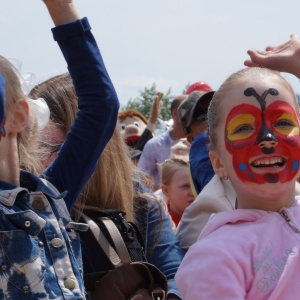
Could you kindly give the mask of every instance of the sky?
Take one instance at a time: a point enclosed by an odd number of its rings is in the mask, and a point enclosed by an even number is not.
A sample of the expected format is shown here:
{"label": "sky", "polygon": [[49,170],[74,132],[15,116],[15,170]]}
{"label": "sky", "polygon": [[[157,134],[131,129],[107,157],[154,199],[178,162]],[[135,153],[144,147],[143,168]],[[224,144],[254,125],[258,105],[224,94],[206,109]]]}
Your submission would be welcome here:
{"label": "sky", "polygon": [[[296,0],[231,0],[227,1],[221,0],[154,0],[150,1],[140,0],[74,0],[81,17],[88,16],[93,32],[99,46],[107,69],[113,82],[122,105],[126,104],[128,100],[136,98],[141,90],[155,83],[159,91],[166,93],[170,87],[173,96],[180,95],[187,85],[199,81],[205,81],[216,90],[231,73],[244,67],[243,62],[248,57],[246,51],[251,48],[262,49],[269,45],[277,45],[287,41],[292,33],[300,34],[300,2]],[[8,0],[1,3],[0,17],[1,33],[0,54],[8,58],[18,59],[22,64],[22,72],[35,74],[35,84],[50,77],[67,71],[66,64],[57,45],[53,40],[50,29],[53,25],[46,8],[41,0]],[[300,82],[295,76],[283,74],[293,87],[296,93],[300,93]]]}

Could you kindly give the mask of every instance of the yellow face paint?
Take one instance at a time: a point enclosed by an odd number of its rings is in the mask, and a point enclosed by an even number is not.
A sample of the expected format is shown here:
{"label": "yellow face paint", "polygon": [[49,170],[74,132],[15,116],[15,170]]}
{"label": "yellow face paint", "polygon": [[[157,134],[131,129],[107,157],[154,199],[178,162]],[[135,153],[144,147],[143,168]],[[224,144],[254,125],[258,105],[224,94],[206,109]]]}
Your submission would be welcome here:
{"label": "yellow face paint", "polygon": [[[288,136],[294,136],[299,135],[299,129],[298,124],[294,116],[288,113],[283,113],[276,121],[275,123],[274,130],[279,133]],[[286,125],[289,124],[289,126]]]}
{"label": "yellow face paint", "polygon": [[254,133],[255,123],[255,117],[251,114],[239,114],[231,119],[228,123],[227,128],[227,138],[232,141],[244,139],[248,138]]}

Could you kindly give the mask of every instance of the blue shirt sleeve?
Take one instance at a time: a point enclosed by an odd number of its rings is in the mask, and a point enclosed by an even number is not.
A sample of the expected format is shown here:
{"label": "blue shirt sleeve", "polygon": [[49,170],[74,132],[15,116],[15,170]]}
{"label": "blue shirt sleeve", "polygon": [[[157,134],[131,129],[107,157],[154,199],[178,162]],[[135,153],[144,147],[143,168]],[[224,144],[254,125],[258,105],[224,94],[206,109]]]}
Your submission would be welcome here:
{"label": "blue shirt sleeve", "polygon": [[193,141],[191,146],[189,155],[191,175],[197,193],[198,195],[201,191],[214,175],[215,174],[213,170],[209,156],[209,152],[207,144],[208,144],[208,140],[207,133],[205,132],[198,135]]}
{"label": "blue shirt sleeve", "polygon": [[96,42],[90,30],[91,28],[86,17],[82,19],[56,27],[52,29],[54,38],[57,42],[67,63],[69,72],[72,78],[78,100],[78,105],[79,111],[70,132],[67,134],[67,138],[60,151],[56,160],[45,171],[42,176],[46,177],[60,192],[69,191],[65,199],[68,210],[72,209],[81,191],[94,170],[99,157],[112,135],[116,125],[119,106],[119,102],[114,88],[106,69]]}
{"label": "blue shirt sleeve", "polygon": [[175,275],[180,264],[184,256],[184,251],[180,248],[179,243],[172,228],[170,220],[165,213],[163,209],[161,209],[158,203],[153,200],[149,200],[147,215],[146,236],[146,253],[148,253],[148,261],[157,267],[163,272],[167,279],[169,289],[168,294],[174,294],[181,297],[175,282]]}

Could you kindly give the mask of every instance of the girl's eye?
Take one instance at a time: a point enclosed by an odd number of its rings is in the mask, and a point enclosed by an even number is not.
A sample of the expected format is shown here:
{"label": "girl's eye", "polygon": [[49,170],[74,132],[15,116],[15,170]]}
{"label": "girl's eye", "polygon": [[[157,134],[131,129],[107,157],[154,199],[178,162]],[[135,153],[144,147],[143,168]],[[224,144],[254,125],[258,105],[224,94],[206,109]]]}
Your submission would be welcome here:
{"label": "girl's eye", "polygon": [[120,124],[121,131],[122,129],[123,131],[126,127],[126,125],[124,124]]}
{"label": "girl's eye", "polygon": [[134,125],[138,127],[139,127],[139,123],[138,122],[134,122]]}
{"label": "girl's eye", "polygon": [[285,127],[283,128],[290,127],[295,127],[295,126],[291,121],[287,120],[278,120],[274,125],[275,128],[281,127],[281,128]]}
{"label": "girl's eye", "polygon": [[252,132],[254,131],[254,129],[252,125],[244,124],[238,127],[238,128],[234,130],[233,134],[240,134]]}

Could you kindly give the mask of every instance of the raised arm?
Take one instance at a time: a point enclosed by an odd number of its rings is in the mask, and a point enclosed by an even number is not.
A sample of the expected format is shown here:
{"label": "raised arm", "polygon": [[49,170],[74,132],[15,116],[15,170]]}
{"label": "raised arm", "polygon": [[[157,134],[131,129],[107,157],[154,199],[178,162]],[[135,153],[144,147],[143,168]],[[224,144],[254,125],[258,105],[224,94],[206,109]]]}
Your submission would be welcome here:
{"label": "raised arm", "polygon": [[270,46],[266,47],[265,51],[253,50],[248,50],[247,52],[249,55],[251,57],[244,62],[245,66],[252,67],[256,66],[269,68],[277,71],[291,73],[300,79],[300,41],[295,34],[292,34],[287,42],[277,46]]}
{"label": "raised arm", "polygon": [[112,135],[116,125],[119,106],[119,102],[114,88],[106,69],[96,42],[91,32],[91,28],[87,18],[78,19],[78,15],[74,6],[73,1],[67,0],[44,0],[45,3],[54,22],[57,26],[52,29],[53,35],[58,44],[67,63],[69,72],[73,82],[78,100],[78,111],[77,116],[57,157],[43,174],[60,192],[68,191],[65,201],[69,210],[73,207],[82,189],[94,170],[100,155]]}
{"label": "raised arm", "polygon": [[153,104],[152,104],[150,116],[148,120],[147,129],[152,132],[153,132],[159,116],[161,110],[162,104],[163,93],[159,92],[157,92],[157,93],[154,100],[153,99]]}
{"label": "raised arm", "polygon": [[78,19],[79,19],[79,15],[72,0],[43,0],[47,7],[50,15],[55,25],[56,26],[57,26],[74,21]]}

